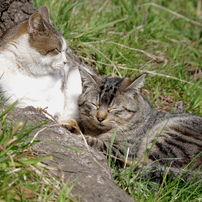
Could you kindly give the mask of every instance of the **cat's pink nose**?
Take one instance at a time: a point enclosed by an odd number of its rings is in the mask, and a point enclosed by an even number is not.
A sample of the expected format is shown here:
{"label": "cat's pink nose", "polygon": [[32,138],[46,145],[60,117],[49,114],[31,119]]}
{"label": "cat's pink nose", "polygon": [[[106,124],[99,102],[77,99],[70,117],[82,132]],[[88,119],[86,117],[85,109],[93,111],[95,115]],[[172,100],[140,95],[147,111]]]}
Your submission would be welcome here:
{"label": "cat's pink nose", "polygon": [[97,120],[100,122],[104,121],[104,118],[102,117],[97,117]]}
{"label": "cat's pink nose", "polygon": [[66,60],[64,63],[65,64],[67,64]]}

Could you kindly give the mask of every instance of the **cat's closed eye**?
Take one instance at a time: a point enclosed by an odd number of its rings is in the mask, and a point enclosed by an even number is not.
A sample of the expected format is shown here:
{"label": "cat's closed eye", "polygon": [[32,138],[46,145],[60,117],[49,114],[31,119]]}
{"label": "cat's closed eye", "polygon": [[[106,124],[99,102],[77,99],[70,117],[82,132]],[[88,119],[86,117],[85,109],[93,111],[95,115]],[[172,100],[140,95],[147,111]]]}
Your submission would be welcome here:
{"label": "cat's closed eye", "polygon": [[89,111],[92,110],[98,110],[99,108],[99,106],[91,102],[87,102],[86,101],[85,106]]}
{"label": "cat's closed eye", "polygon": [[57,48],[53,48],[55,49],[51,49],[46,52],[46,55],[51,54],[57,54],[62,52]]}
{"label": "cat's closed eye", "polygon": [[124,112],[126,110],[122,107],[110,107],[109,109],[108,107],[108,112],[111,113],[115,114],[113,115],[118,115]]}
{"label": "cat's closed eye", "polygon": [[99,109],[99,106],[93,103],[90,104],[97,110]]}
{"label": "cat's closed eye", "polygon": [[136,111],[128,108],[126,107],[123,108],[128,112],[132,113],[136,113]]}

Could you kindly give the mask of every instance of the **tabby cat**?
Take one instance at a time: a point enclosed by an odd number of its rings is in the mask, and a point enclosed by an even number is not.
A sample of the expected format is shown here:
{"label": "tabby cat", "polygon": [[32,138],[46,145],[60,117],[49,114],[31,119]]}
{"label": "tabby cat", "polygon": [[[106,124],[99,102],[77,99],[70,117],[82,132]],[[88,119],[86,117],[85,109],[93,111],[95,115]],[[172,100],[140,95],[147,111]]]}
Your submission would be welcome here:
{"label": "tabby cat", "polygon": [[73,68],[69,68],[66,52],[67,47],[66,42],[62,35],[51,25],[48,10],[46,7],[41,7],[38,11],[32,14],[29,19],[22,22],[7,32],[0,40],[0,89],[5,99],[10,98],[6,103],[11,104],[17,100],[19,101],[17,106],[23,108],[30,105],[35,107],[46,108],[47,112],[59,121],[66,120],[70,118],[78,118],[78,98],[82,91],[81,80],[80,74],[77,65]]}
{"label": "tabby cat", "polygon": [[108,78],[95,75],[91,75],[85,71],[81,70],[81,75],[83,86],[83,91],[79,99],[79,108],[80,116],[79,125],[89,145],[105,153],[109,148],[113,134],[116,133],[115,139],[111,150],[113,155],[121,159],[126,158],[126,151],[129,151],[128,159],[132,161],[139,161],[141,165],[148,165],[152,168],[167,165],[170,169],[174,168],[174,172],[183,169],[193,160],[190,168],[202,171],[202,117],[188,114],[175,114],[159,112],[152,108],[148,102],[143,97],[140,92],[145,79],[145,73],[137,78]]}

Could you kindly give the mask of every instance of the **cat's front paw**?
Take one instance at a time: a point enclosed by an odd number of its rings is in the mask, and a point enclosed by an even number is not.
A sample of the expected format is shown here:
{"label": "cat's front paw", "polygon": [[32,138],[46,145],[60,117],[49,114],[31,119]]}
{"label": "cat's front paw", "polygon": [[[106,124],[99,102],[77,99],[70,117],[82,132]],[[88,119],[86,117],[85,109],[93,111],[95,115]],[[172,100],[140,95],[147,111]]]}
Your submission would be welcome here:
{"label": "cat's front paw", "polygon": [[89,146],[90,146],[101,151],[101,152],[105,152],[107,149],[107,148],[104,142],[101,140],[97,138],[90,136],[86,135],[84,136]]}
{"label": "cat's front paw", "polygon": [[96,138],[89,136],[85,136],[87,135],[84,136],[89,146],[93,147],[93,144],[94,146],[96,142]]}
{"label": "cat's front paw", "polygon": [[81,132],[78,122],[74,119],[71,119],[66,121],[62,121],[61,120],[60,125],[67,129],[72,133],[76,134],[80,134]]}

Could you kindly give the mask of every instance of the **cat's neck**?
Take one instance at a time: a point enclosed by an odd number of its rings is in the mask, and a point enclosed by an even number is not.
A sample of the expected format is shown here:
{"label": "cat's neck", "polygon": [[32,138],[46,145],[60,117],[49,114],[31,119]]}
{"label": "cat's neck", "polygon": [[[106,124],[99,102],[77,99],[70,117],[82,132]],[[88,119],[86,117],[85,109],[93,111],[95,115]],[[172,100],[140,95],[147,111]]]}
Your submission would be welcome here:
{"label": "cat's neck", "polygon": [[141,131],[148,130],[155,124],[159,122],[159,120],[162,120],[163,118],[167,118],[171,116],[171,114],[169,113],[160,112],[153,108],[142,96],[141,94],[139,98],[140,100],[141,98],[140,102],[141,102],[140,106],[141,106],[138,110],[134,115],[130,124],[132,129],[136,131]]}
{"label": "cat's neck", "polygon": [[[135,135],[136,140],[138,141],[139,137],[140,139],[145,135],[147,135],[147,131],[151,130],[152,127],[160,122],[165,119],[168,119],[174,116],[172,115],[174,114],[163,112],[158,111],[154,108],[145,100],[142,103],[141,109],[139,109],[137,113],[139,113],[134,116],[138,118],[134,118],[132,123],[131,124],[131,130]],[[138,145],[135,146],[138,147]],[[144,99],[143,96],[142,98]]]}
{"label": "cat's neck", "polygon": [[[143,121],[144,121],[148,119],[152,111],[156,111],[155,109],[151,107],[151,106],[140,93],[139,95],[139,101],[140,105],[139,103],[140,107],[139,106],[138,110],[135,115],[135,118],[136,116],[138,121],[139,119],[140,116]],[[139,115],[136,114],[138,113]]]}
{"label": "cat's neck", "polygon": [[[143,119],[142,123],[143,121],[144,126],[146,126],[148,125],[144,125],[148,122],[147,121],[152,124],[157,124],[158,122],[164,120],[162,119],[167,119],[174,116],[174,114],[167,112],[158,111],[149,104],[151,103],[147,102],[143,97],[144,101],[141,108],[143,109],[139,110],[142,112],[140,112],[143,118]],[[149,127],[149,124],[148,126]]]}

